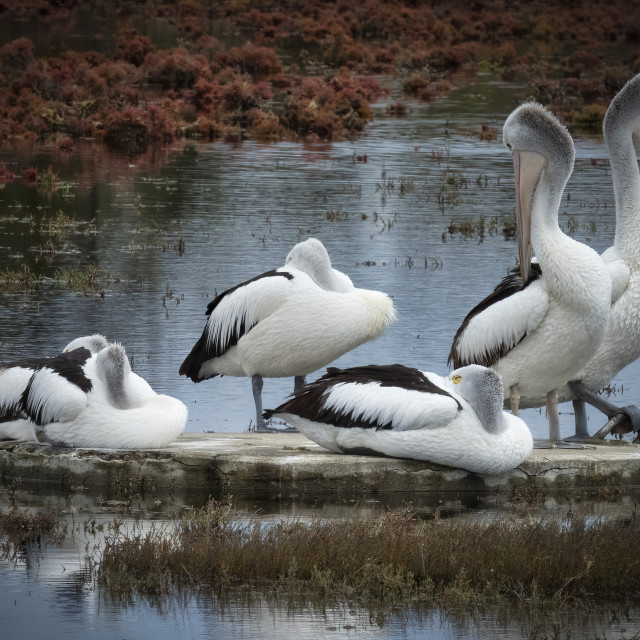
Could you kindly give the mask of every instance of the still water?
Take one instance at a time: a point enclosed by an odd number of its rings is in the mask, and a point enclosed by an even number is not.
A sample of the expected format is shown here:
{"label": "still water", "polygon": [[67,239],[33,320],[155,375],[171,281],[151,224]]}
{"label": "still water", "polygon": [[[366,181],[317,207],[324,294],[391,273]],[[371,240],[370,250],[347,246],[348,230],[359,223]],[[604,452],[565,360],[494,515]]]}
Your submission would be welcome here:
{"label": "still water", "polygon": [[[621,602],[599,607],[542,609],[523,602],[519,606],[481,607],[471,611],[429,609],[407,602],[405,606],[371,610],[353,602],[337,602],[301,596],[287,600],[252,591],[219,599],[206,588],[182,596],[113,598],[97,587],[85,558],[98,559],[109,525],[117,516],[121,529],[139,534],[155,526],[172,527],[172,515],[180,512],[181,499],[169,496],[131,497],[111,500],[82,493],[43,497],[22,488],[10,495],[20,506],[31,510],[58,509],[69,525],[69,533],[60,545],[44,539],[21,547],[13,559],[0,558],[0,614],[3,640],[20,640],[41,637],[80,639],[147,638],[158,640],[181,638],[309,639],[314,638],[421,638],[449,640],[459,639],[602,638],[631,640],[640,630],[640,611]],[[419,497],[414,506],[417,513],[427,518],[438,507],[444,515],[486,520],[507,513],[524,517],[552,515],[562,518],[568,511],[591,518],[627,516],[634,507],[634,495],[621,495],[604,498],[576,495],[570,503],[566,498],[546,496],[532,512],[530,506],[510,504],[505,496],[488,496],[471,504],[462,496],[444,495]],[[304,522],[312,518],[337,518],[370,517],[401,504],[345,497],[328,503],[285,498],[271,502],[236,501],[238,518],[251,516],[267,525],[286,517]],[[8,494],[0,495],[0,507],[4,512],[9,506]]]}
{"label": "still water", "polygon": [[[5,361],[26,356],[53,355],[76,336],[98,332],[124,345],[135,369],[159,392],[179,397],[189,407],[188,431],[238,432],[249,429],[255,416],[249,380],[226,377],[196,384],[177,375],[178,367],[203,330],[206,305],[217,293],[282,263],[295,242],[314,236],[325,242],[335,267],[349,274],[356,286],[381,290],[393,297],[399,320],[378,340],[361,346],[334,363],[339,366],[397,362],[444,374],[451,341],[466,312],[486,295],[515,262],[517,246],[501,232],[502,220],[514,212],[512,160],[500,141],[501,124],[521,98],[521,88],[481,76],[476,84],[455,90],[446,98],[429,104],[409,103],[409,113],[400,119],[385,112],[397,96],[376,105],[376,120],[361,139],[332,143],[231,144],[222,142],[156,149],[137,156],[109,153],[84,140],[66,154],[51,146],[0,152],[0,159],[17,175],[29,166],[53,167],[64,183],[55,191],[30,188],[17,180],[0,189],[0,270],[21,270],[23,264],[48,280],[29,293],[0,293],[0,358]],[[331,637],[431,638],[630,637],[640,630],[638,611],[552,613],[532,618],[527,609],[491,610],[465,616],[449,612],[426,612],[409,608],[380,615],[349,604],[284,603],[257,596],[222,603],[204,593],[179,603],[113,602],[97,591],[83,573],[86,539],[79,533],[59,547],[34,545],[24,549],[16,564],[0,560],[0,611],[4,638],[56,637],[135,638],[308,638]],[[615,217],[606,149],[601,137],[576,137],[577,163],[562,204],[559,218],[565,231],[601,252],[613,243]],[[70,290],[55,272],[61,269],[86,269],[93,264],[100,271],[100,292],[87,295]],[[618,402],[640,404],[635,363],[614,380]],[[267,379],[263,392],[265,409],[279,404],[294,387],[291,379]],[[446,233],[451,223],[476,222],[485,219],[484,237]],[[548,433],[544,412],[529,410],[522,413],[536,438]],[[89,514],[110,518],[115,508],[73,505],[71,511],[77,520]],[[571,406],[561,406],[561,433],[572,433]],[[480,140],[476,135],[483,124],[496,129],[494,140]],[[300,512],[272,504],[271,516]],[[600,427],[604,419],[591,412],[591,432]],[[144,518],[167,516],[147,509]]]}
{"label": "still water", "polygon": [[[394,299],[399,319],[381,338],[357,348],[334,363],[338,366],[400,363],[445,375],[451,341],[466,312],[490,291],[516,260],[516,244],[501,233],[502,220],[514,212],[513,162],[501,143],[501,124],[520,99],[522,89],[481,75],[478,82],[430,104],[409,103],[409,113],[401,118],[385,115],[394,96],[376,106],[376,119],[366,135],[354,141],[332,143],[228,144],[192,144],[176,149],[156,149],[140,156],[114,155],[82,141],[69,153],[44,146],[0,154],[7,167],[19,176],[28,166],[53,167],[64,183],[55,192],[26,187],[19,179],[0,189],[0,270],[19,270],[24,263],[35,273],[53,279],[57,269],[98,267],[103,279],[100,294],[82,295],[53,280],[28,294],[3,294],[0,300],[0,358],[5,361],[24,356],[53,355],[76,336],[98,332],[124,345],[135,369],[159,392],[177,396],[189,407],[188,431],[244,432],[255,419],[249,380],[226,377],[194,384],[176,372],[204,328],[206,303],[221,291],[283,263],[293,244],[314,235],[325,242],[335,267],[349,274],[356,286],[385,291]],[[564,229],[600,252],[613,243],[615,220],[607,153],[601,137],[576,138],[577,163],[562,204],[559,218]],[[636,365],[629,366],[614,382],[622,403],[640,402]],[[293,390],[293,380],[273,379],[264,382],[264,408],[273,408]],[[485,219],[485,238],[446,234],[449,224],[477,220]],[[536,438],[548,432],[544,412],[536,409],[523,414]],[[495,131],[493,141],[477,138],[483,123]],[[572,415],[560,416],[563,435],[572,433]],[[590,414],[592,433],[604,423],[601,415]],[[51,221],[61,214],[68,224],[56,227]]]}

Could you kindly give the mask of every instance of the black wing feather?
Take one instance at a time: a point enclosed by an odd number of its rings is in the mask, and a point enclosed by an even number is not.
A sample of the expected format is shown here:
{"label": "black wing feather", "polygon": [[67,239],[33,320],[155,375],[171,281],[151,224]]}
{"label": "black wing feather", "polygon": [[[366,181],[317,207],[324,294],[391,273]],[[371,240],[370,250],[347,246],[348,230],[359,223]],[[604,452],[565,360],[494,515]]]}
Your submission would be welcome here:
{"label": "black wing feather", "polygon": [[41,414],[32,416],[28,410],[32,403],[30,397],[31,387],[34,375],[45,367],[78,387],[86,393],[92,389],[92,381],[85,376],[83,366],[91,356],[91,352],[87,348],[81,347],[72,351],[63,353],[49,358],[28,358],[3,364],[0,370],[5,370],[15,367],[30,369],[32,374],[17,404],[0,406],[0,422],[5,422],[17,419],[24,419],[28,418],[39,424],[41,423]]}
{"label": "black wing feather", "polygon": [[[200,376],[200,368],[204,362],[222,355],[231,347],[237,345],[238,341],[252,329],[255,324],[247,326],[242,318],[240,325],[224,341],[218,340],[208,345],[208,333],[206,325],[202,334],[180,367],[178,375],[184,375],[197,383],[203,380]],[[210,316],[223,299],[237,290],[249,284],[264,278],[281,276],[290,280],[294,278],[293,274],[285,271],[281,272],[274,269],[237,285],[221,293],[207,305],[206,315]]]}
{"label": "black wing feather", "polygon": [[473,318],[494,304],[509,297],[522,290],[541,277],[542,271],[539,263],[531,263],[530,274],[526,284],[522,284],[519,267],[512,268],[508,275],[504,277],[491,293],[486,297],[469,312],[456,332],[448,358],[447,364],[455,369],[472,364],[477,364],[487,367],[491,367],[506,354],[508,350],[506,346],[493,349],[472,361],[463,360],[458,354],[458,344],[462,335]]}
{"label": "black wing feather", "polygon": [[[345,415],[325,406],[325,400],[332,387],[342,383],[356,383],[365,384],[377,381],[382,387],[397,387],[427,393],[435,393],[453,398],[451,394],[431,382],[421,371],[398,364],[383,366],[373,365],[343,369],[329,367],[325,375],[294,393],[292,398],[275,409],[263,412],[266,420],[278,413],[291,413],[310,420],[339,427],[352,427],[380,429],[392,429],[392,422],[381,424],[364,418],[363,414],[357,415]],[[458,409],[462,408],[457,399]]]}

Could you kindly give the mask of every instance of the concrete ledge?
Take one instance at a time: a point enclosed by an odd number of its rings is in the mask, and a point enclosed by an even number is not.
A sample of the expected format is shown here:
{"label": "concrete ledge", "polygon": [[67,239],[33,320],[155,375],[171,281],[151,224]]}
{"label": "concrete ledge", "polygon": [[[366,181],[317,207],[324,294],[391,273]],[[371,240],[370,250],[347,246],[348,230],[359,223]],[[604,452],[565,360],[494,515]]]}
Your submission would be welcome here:
{"label": "concrete ledge", "polygon": [[168,449],[143,451],[68,449],[25,443],[0,442],[0,470],[3,484],[47,485],[65,490],[91,489],[148,492],[205,492],[214,497],[243,494],[259,496],[300,492],[330,494],[355,493],[384,494],[398,492],[488,491],[510,491],[523,486],[554,490],[640,486],[640,447],[629,443],[605,442],[593,450],[537,450],[518,468],[497,476],[485,476],[413,460],[340,455],[329,452],[299,434],[260,434],[254,433],[220,434],[187,433]]}

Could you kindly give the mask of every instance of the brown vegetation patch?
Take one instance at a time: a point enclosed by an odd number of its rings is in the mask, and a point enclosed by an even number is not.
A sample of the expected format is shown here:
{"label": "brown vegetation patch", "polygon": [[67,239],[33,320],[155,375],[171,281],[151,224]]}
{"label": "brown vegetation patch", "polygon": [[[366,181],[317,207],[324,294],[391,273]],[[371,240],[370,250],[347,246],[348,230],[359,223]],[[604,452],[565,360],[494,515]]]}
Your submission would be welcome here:
{"label": "brown vegetation patch", "polygon": [[[383,93],[371,75],[403,73],[405,94],[427,101],[450,90],[458,70],[489,68],[510,79],[521,77],[529,80],[524,97],[539,100],[570,124],[591,130],[599,127],[595,108],[605,108],[612,96],[640,67],[640,56],[634,48],[640,33],[626,2],[534,3],[488,0],[484,2],[409,2],[405,0],[327,3],[317,0],[302,3],[267,0],[249,8],[245,2],[208,3],[192,0],[175,5],[150,2],[126,3],[126,16],[175,22],[182,36],[179,46],[162,49],[122,20],[114,49],[110,54],[74,51],[71,43],[60,55],[38,56],[33,42],[23,37],[0,47],[0,141],[33,140],[59,136],[68,150],[76,138],[91,137],[134,149],[183,137],[276,139],[306,137],[329,139],[360,133],[372,116],[370,103]],[[61,15],[72,25],[78,5],[43,0],[32,3],[13,3],[4,9],[3,17],[21,19],[28,16],[45,21]],[[213,29],[233,30],[243,43],[228,47],[207,31]],[[282,53],[294,45],[305,50],[299,61],[288,65]]]}

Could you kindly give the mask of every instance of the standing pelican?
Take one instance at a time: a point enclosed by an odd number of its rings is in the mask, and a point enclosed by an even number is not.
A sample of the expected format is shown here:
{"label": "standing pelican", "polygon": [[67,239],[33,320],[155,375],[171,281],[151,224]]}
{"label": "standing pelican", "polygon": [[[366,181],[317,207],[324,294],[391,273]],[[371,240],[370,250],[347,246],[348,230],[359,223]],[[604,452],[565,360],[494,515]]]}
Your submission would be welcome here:
{"label": "standing pelican", "polygon": [[381,292],[355,288],[348,276],[332,268],[329,256],[323,244],[317,239],[311,238],[295,246],[287,257],[285,266],[262,274],[221,293],[207,307],[208,318],[202,335],[180,367],[179,373],[197,382],[220,375],[251,377],[256,413],[257,431],[269,431],[263,420],[261,394],[264,377],[295,377],[295,389],[304,386],[306,375],[326,365],[364,342],[378,337],[395,318],[395,311],[391,299]]}
{"label": "standing pelican", "polygon": [[[616,208],[616,226],[614,244],[601,255],[607,267],[612,281],[612,301],[606,333],[595,355],[575,377],[576,381],[559,391],[559,398],[574,401],[577,439],[588,437],[584,400],[592,404],[610,417],[627,415],[635,432],[640,431],[640,411],[634,406],[616,407],[595,394],[610,383],[620,370],[640,357],[640,174],[632,135],[640,130],[640,73],[630,80],[613,99],[606,113],[603,127],[605,140],[609,153]],[[611,420],[605,428],[610,429],[613,424]]]}
{"label": "standing pelican", "polygon": [[275,415],[295,426],[308,438],[334,452],[362,455],[378,455],[425,460],[480,473],[497,474],[514,468],[532,452],[532,439],[530,431],[522,420],[503,411],[503,385],[500,375],[492,369],[474,365],[461,368],[445,377],[396,364],[389,366],[369,366],[346,369],[329,368],[326,375],[296,392],[292,398],[273,411],[266,412],[267,417]]}
{"label": "standing pelican", "polygon": [[[611,280],[603,261],[594,250],[566,236],[558,226],[558,210],[564,188],[573,170],[574,156],[573,142],[565,127],[547,110],[539,104],[527,103],[515,110],[504,124],[503,141],[513,155],[516,184],[519,258],[522,281],[526,285],[514,292],[513,288],[501,286],[469,313],[456,333],[449,357],[455,368],[473,363],[494,367],[502,376],[512,411],[517,414],[522,398],[545,396],[551,444],[570,446],[560,442],[557,390],[571,380],[595,353],[605,333],[611,298]],[[535,250],[543,278],[531,270],[531,244]]]}

